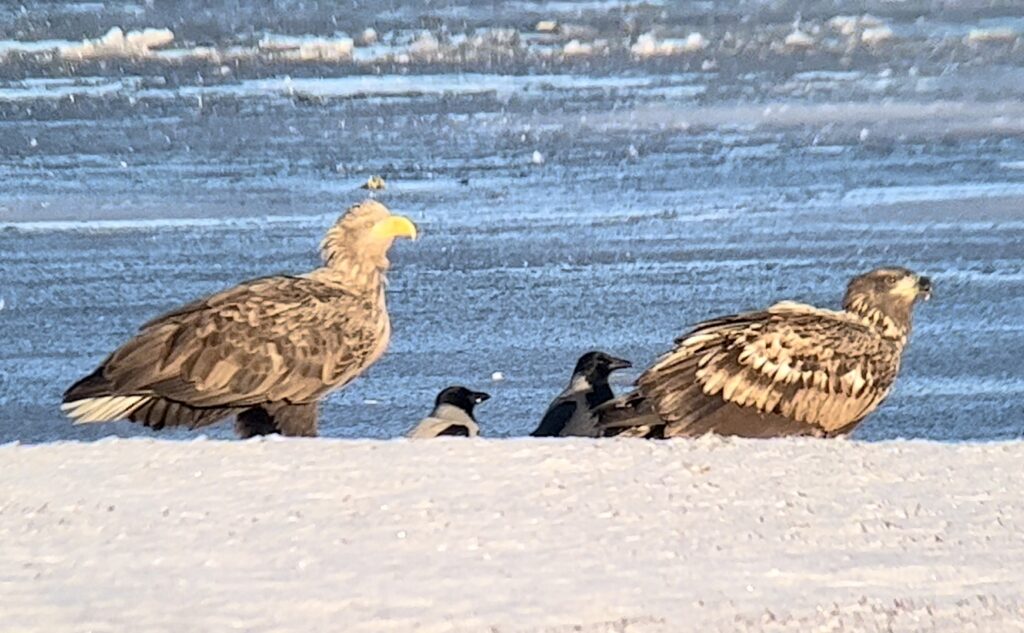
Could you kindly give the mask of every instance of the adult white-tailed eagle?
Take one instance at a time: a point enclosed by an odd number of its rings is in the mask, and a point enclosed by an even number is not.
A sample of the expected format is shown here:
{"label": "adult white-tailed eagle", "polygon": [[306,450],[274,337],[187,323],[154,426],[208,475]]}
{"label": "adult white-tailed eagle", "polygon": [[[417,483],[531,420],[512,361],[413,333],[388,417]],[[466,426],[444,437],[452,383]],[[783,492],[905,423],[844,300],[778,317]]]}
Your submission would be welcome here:
{"label": "adult white-tailed eagle", "polygon": [[277,432],[286,435],[313,436],[317,434],[318,401],[328,393],[349,383],[381,357],[390,341],[390,324],[385,302],[385,273],[389,267],[387,253],[396,237],[416,238],[416,228],[409,219],[391,214],[385,206],[372,200],[351,207],[327,233],[321,245],[324,266],[300,276],[273,276],[250,281],[178,308],[143,325],[139,333],[112,353],[96,370],[70,387],[64,395],[63,411],[78,423],[129,419],[159,430],[167,426],[205,427],[231,415],[237,416],[236,430],[244,437]]}

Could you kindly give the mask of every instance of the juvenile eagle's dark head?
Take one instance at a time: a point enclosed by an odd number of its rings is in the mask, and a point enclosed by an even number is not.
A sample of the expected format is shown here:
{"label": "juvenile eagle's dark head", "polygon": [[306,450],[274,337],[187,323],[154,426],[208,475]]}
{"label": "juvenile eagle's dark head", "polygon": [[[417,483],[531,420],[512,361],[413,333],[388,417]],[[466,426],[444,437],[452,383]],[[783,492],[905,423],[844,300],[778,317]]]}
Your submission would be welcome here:
{"label": "juvenile eagle's dark head", "polygon": [[843,305],[846,310],[858,314],[882,329],[886,337],[905,338],[910,329],[912,309],[915,303],[921,299],[927,300],[931,296],[932,285],[930,279],[916,274],[906,268],[896,267],[888,267],[874,270],[856,277],[849,284]]}

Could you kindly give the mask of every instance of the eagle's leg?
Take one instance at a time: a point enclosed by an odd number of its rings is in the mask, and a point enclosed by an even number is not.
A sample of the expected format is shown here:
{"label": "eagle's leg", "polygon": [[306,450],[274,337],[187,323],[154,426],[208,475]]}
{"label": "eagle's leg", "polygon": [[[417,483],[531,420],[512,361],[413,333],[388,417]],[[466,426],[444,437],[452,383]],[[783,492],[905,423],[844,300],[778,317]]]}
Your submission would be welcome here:
{"label": "eagle's leg", "polygon": [[239,413],[236,418],[235,429],[240,438],[247,439],[256,436],[261,436],[280,432],[266,409],[261,406],[258,406]]}
{"label": "eagle's leg", "polygon": [[319,434],[317,429],[318,413],[318,402],[302,404],[274,403],[265,405],[279,433],[286,436],[296,436],[315,437]]}
{"label": "eagle's leg", "polygon": [[313,437],[317,436],[317,423],[318,411],[316,403],[304,404],[270,403],[251,408],[239,414],[236,419],[236,431],[241,438],[246,439],[252,437],[279,433],[286,436],[302,436]]}

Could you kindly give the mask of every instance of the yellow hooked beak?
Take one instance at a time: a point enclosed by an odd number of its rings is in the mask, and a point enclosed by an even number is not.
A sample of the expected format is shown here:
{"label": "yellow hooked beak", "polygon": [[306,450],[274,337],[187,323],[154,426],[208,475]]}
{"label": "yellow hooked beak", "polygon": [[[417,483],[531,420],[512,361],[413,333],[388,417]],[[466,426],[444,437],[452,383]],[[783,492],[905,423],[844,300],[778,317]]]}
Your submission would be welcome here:
{"label": "yellow hooked beak", "polygon": [[417,237],[417,230],[415,225],[406,217],[394,215],[375,223],[371,230],[371,236],[381,239],[403,237],[415,240]]}

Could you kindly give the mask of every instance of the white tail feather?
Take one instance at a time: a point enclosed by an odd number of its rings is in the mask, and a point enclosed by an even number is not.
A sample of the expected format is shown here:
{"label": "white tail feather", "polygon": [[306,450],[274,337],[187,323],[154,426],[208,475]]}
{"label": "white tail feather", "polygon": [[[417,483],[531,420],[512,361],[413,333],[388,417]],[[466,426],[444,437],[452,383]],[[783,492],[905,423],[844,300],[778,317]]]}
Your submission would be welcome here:
{"label": "white tail feather", "polygon": [[76,424],[91,423],[112,421],[125,418],[149,399],[144,396],[103,396],[73,401],[61,405],[61,409],[65,414],[73,419]]}

